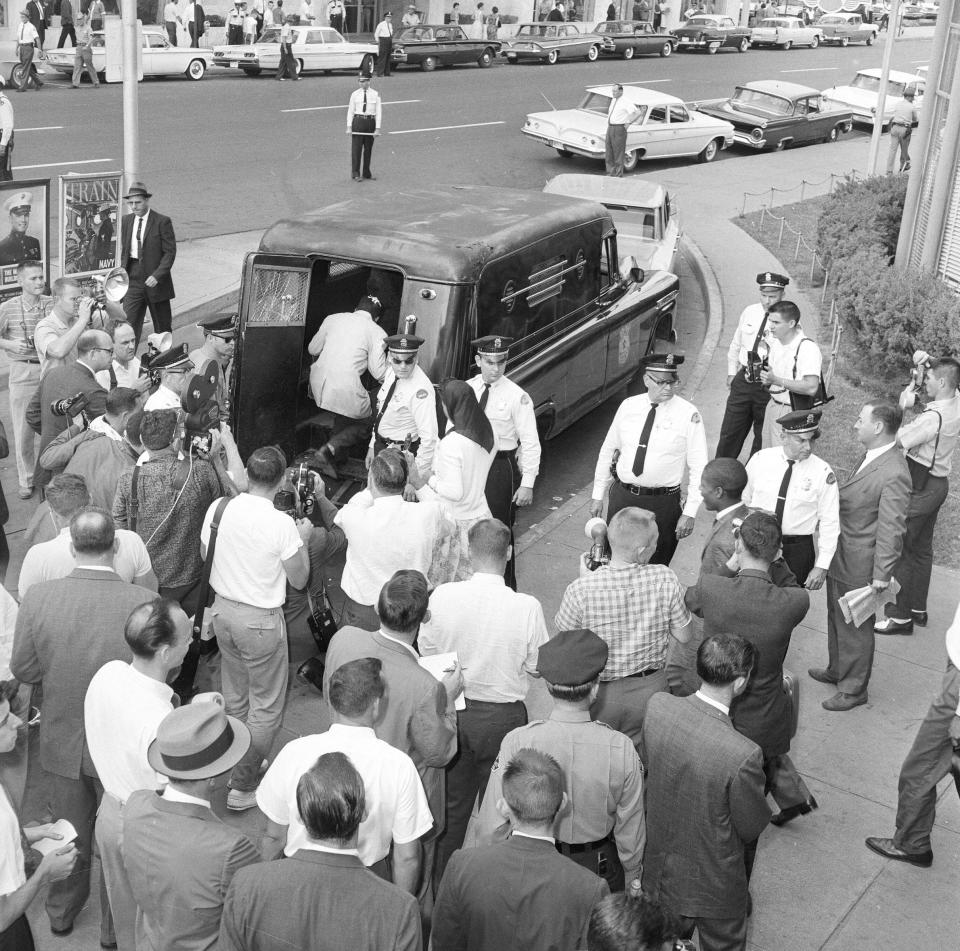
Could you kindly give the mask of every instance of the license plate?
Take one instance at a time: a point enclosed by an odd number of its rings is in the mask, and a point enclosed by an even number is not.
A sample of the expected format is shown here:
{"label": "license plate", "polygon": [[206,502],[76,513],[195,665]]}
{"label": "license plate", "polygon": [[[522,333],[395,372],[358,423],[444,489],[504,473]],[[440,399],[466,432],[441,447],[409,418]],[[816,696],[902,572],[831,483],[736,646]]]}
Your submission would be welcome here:
{"label": "license plate", "polygon": [[549,143],[550,147],[555,149],[559,149],[563,148],[562,144],[557,141],[550,141]]}
{"label": "license plate", "polygon": [[684,45],[690,42],[690,40],[686,38],[680,38],[679,41],[679,45]]}
{"label": "license plate", "polygon": [[230,62],[229,65],[230,68],[239,68],[239,63],[237,62]]}

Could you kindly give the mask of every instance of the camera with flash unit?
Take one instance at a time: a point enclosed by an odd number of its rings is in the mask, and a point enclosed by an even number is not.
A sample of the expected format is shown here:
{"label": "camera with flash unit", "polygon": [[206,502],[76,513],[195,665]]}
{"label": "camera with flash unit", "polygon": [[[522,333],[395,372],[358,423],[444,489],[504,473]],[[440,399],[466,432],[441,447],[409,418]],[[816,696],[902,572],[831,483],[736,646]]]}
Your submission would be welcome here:
{"label": "camera with flash unit", "polygon": [[923,393],[928,373],[932,368],[933,360],[927,352],[918,349],[913,355],[912,360],[913,366],[910,372],[910,382],[901,396],[901,408],[906,409],[915,405],[918,395]]}
{"label": "camera with flash unit", "polygon": [[324,492],[324,484],[320,474],[303,459],[310,454],[305,452],[294,465],[286,469],[282,485],[274,497],[274,506],[277,510],[285,512],[295,519],[303,517],[310,518],[316,509],[318,492]]}
{"label": "camera with flash unit", "polygon": [[762,383],[761,373],[769,369],[769,358],[768,360],[769,349],[763,341],[757,351],[751,350],[747,352],[747,361],[745,369],[745,382],[758,384]]}
{"label": "camera with flash unit", "polygon": [[220,425],[219,405],[217,401],[217,391],[219,369],[215,360],[208,360],[200,369],[188,378],[181,399],[181,406],[184,414],[183,425],[184,433],[182,450],[184,454],[191,452],[206,454],[212,450],[213,440],[213,432],[219,431]]}
{"label": "camera with flash unit", "polygon": [[[54,416],[62,417],[83,415],[90,402],[87,394],[83,392],[79,392],[73,396],[52,401],[50,405],[50,409]],[[85,415],[83,420],[87,421]]]}

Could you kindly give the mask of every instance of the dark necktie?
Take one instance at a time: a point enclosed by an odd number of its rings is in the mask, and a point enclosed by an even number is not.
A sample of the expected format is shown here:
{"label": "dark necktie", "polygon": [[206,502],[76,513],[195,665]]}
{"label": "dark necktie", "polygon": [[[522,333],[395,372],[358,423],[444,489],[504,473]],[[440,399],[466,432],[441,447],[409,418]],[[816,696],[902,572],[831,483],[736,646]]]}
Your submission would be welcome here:
{"label": "dark necktie", "polygon": [[488,400],[490,388],[490,384],[483,383],[484,390],[479,399],[479,406],[481,410],[485,412]]}
{"label": "dark necktie", "polygon": [[385,399],[381,405],[376,417],[374,429],[375,435],[379,436],[379,425],[398,384],[398,378],[395,376],[387,392]]}
{"label": "dark necktie", "polygon": [[642,474],[644,467],[646,454],[649,440],[655,420],[658,405],[654,404],[650,408],[641,433],[633,465],[633,473],[636,477]]}
{"label": "dark necktie", "polygon": [[783,518],[788,490],[792,475],[793,468],[796,460],[787,459],[787,468],[783,476],[778,493],[775,511],[775,516],[778,522],[782,526]]}
{"label": "dark necktie", "polygon": [[364,89],[363,96],[363,113],[366,114],[367,104],[367,91],[368,90]]}
{"label": "dark necktie", "polygon": [[141,248],[141,239],[142,235],[143,219],[142,217],[138,217],[136,237],[137,249],[137,256],[139,259]]}

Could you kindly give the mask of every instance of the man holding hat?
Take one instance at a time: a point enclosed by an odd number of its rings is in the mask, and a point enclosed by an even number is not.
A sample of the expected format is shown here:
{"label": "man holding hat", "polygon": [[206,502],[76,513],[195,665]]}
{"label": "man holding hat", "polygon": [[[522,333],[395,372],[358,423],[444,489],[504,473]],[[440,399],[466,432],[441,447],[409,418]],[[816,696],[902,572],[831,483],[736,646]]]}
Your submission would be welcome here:
{"label": "man holding hat", "polygon": [[309,354],[317,358],[310,368],[310,389],[314,400],[320,409],[333,415],[333,424],[327,443],[319,449],[324,474],[337,479],[336,463],[343,460],[352,447],[367,442],[372,424],[372,409],[369,392],[364,385],[365,374],[382,384],[387,369],[384,331],[376,322],[383,309],[379,298],[368,294],[360,300],[354,312],[342,312],[328,315],[308,345]]}
{"label": "man holding hat", "polygon": [[151,209],[149,201],[152,196],[142,181],[133,183],[125,197],[132,212],[123,216],[121,223],[121,265],[128,271],[130,284],[123,301],[123,308],[136,333],[138,345],[142,330],[145,312],[149,310],[155,332],[167,332],[172,330],[171,301],[175,296],[171,273],[177,251],[176,237],[170,218]]}
{"label": "man holding hat", "polygon": [[[648,392],[623,400],[600,449],[595,474],[590,516],[600,516],[609,486],[607,522],[622,508],[636,506],[654,513],[659,533],[657,548],[650,563],[669,565],[680,539],[690,535],[701,500],[700,485],[702,472],[707,460],[706,436],[701,416],[694,405],[674,394],[679,385],[678,368],[685,360],[681,354],[667,353],[645,357],[643,379]],[[681,508],[681,482],[686,468],[688,472],[686,501]]]}
{"label": "man holding hat", "polygon": [[[812,453],[813,444],[820,434],[821,409],[815,408],[785,414],[776,420],[782,431],[782,445],[763,449],[750,458],[746,468],[748,483],[743,495],[744,504],[773,513],[781,528],[783,557],[800,584],[811,590],[822,588],[837,545],[839,534],[839,487],[833,470],[825,461]],[[819,536],[818,546],[814,542],[814,532]]]}
{"label": "man holding hat", "polygon": [[752,455],[761,448],[764,413],[769,396],[760,383],[757,367],[768,352],[769,329],[767,325],[767,313],[772,305],[782,300],[789,277],[773,272],[761,272],[756,278],[760,293],[760,301],[747,306],[742,312],[727,353],[727,383],[729,391],[715,457],[738,458],[744,442],[752,427],[753,433]]}
{"label": "man holding hat", "polygon": [[503,838],[502,817],[496,806],[503,795],[503,769],[522,748],[534,748],[555,758],[563,770],[569,804],[556,825],[557,850],[606,880],[613,892],[640,878],[645,836],[642,767],[630,738],[591,717],[590,708],[598,693],[600,674],[608,662],[608,643],[590,630],[562,630],[538,649],[538,673],[545,681],[554,705],[548,719],[531,722],[510,732],[502,741],[479,812],[467,833],[467,844],[484,845]]}
{"label": "man holding hat", "polygon": [[375,179],[370,170],[374,136],[379,132],[382,118],[381,98],[379,93],[371,87],[371,77],[362,71],[358,76],[359,88],[351,94],[348,105],[347,122],[347,132],[351,134],[351,162],[352,180],[358,181]]}
{"label": "man holding hat", "polygon": [[[504,375],[512,338],[491,335],[472,341],[476,351],[475,361],[480,370],[479,375],[471,377],[468,383],[477,395],[478,401],[494,430],[497,453],[487,479],[485,496],[492,515],[510,528],[512,545],[516,508],[530,505],[533,499],[533,487],[540,468],[541,450],[533,404],[527,393]],[[506,578],[508,584],[516,590],[515,559],[511,551]]]}
{"label": "man holding hat", "polygon": [[374,419],[372,440],[367,457],[368,468],[375,454],[389,447],[403,447],[413,453],[419,473],[424,480],[431,474],[434,453],[438,439],[438,427],[435,392],[431,381],[417,363],[419,350],[424,343],[424,339],[410,332],[385,337],[388,367],[377,397],[377,409]]}
{"label": "man holding hat", "polygon": [[381,77],[390,76],[393,32],[392,13],[388,10],[375,29],[374,36],[378,44],[378,53],[376,65],[376,74]]}
{"label": "man holding hat", "polygon": [[206,318],[197,322],[204,334],[204,344],[199,348],[190,352],[189,358],[195,367],[202,367],[210,360],[214,361],[218,367],[217,401],[221,410],[221,417],[226,418],[230,395],[230,381],[238,317],[235,313]]}
{"label": "man holding hat", "polygon": [[188,355],[188,344],[181,344],[157,355],[151,362],[151,371],[160,371],[160,385],[147,399],[144,405],[144,411],[168,409],[180,410],[182,394],[188,377],[195,369],[195,365]]}
{"label": "man holding hat", "polygon": [[162,793],[143,789],[132,794],[123,808],[122,857],[139,911],[137,918],[137,946],[153,948],[210,948],[215,946],[226,892],[237,871],[260,860],[255,845],[242,832],[222,822],[213,812],[210,801],[215,781],[238,763],[250,746],[250,733],[242,722],[225,714],[219,694],[213,701],[193,703],[170,712],[160,724],[146,754],[150,767],[169,780]]}
{"label": "man holding hat", "polygon": [[8,216],[11,230],[9,235],[0,242],[0,265],[13,265],[32,260],[41,261],[42,255],[39,239],[26,233],[29,227],[33,201],[31,191],[21,191],[9,196],[2,207]]}
{"label": "man holding hat", "polygon": [[18,83],[18,91],[22,92],[27,90],[32,83],[34,89],[38,90],[43,84],[38,75],[33,61],[36,50],[42,47],[42,38],[31,18],[31,12],[27,7],[20,11],[20,22],[17,28],[17,48],[20,65],[20,75]]}

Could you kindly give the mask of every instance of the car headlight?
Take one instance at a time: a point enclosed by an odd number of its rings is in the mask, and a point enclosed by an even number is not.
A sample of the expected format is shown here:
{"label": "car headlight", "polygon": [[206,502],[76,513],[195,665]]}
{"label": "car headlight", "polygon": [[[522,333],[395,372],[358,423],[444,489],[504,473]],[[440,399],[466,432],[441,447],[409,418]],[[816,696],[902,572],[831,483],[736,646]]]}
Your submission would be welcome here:
{"label": "car headlight", "polygon": [[763,138],[763,128],[754,128],[751,133],[751,136],[754,140],[759,141]]}

